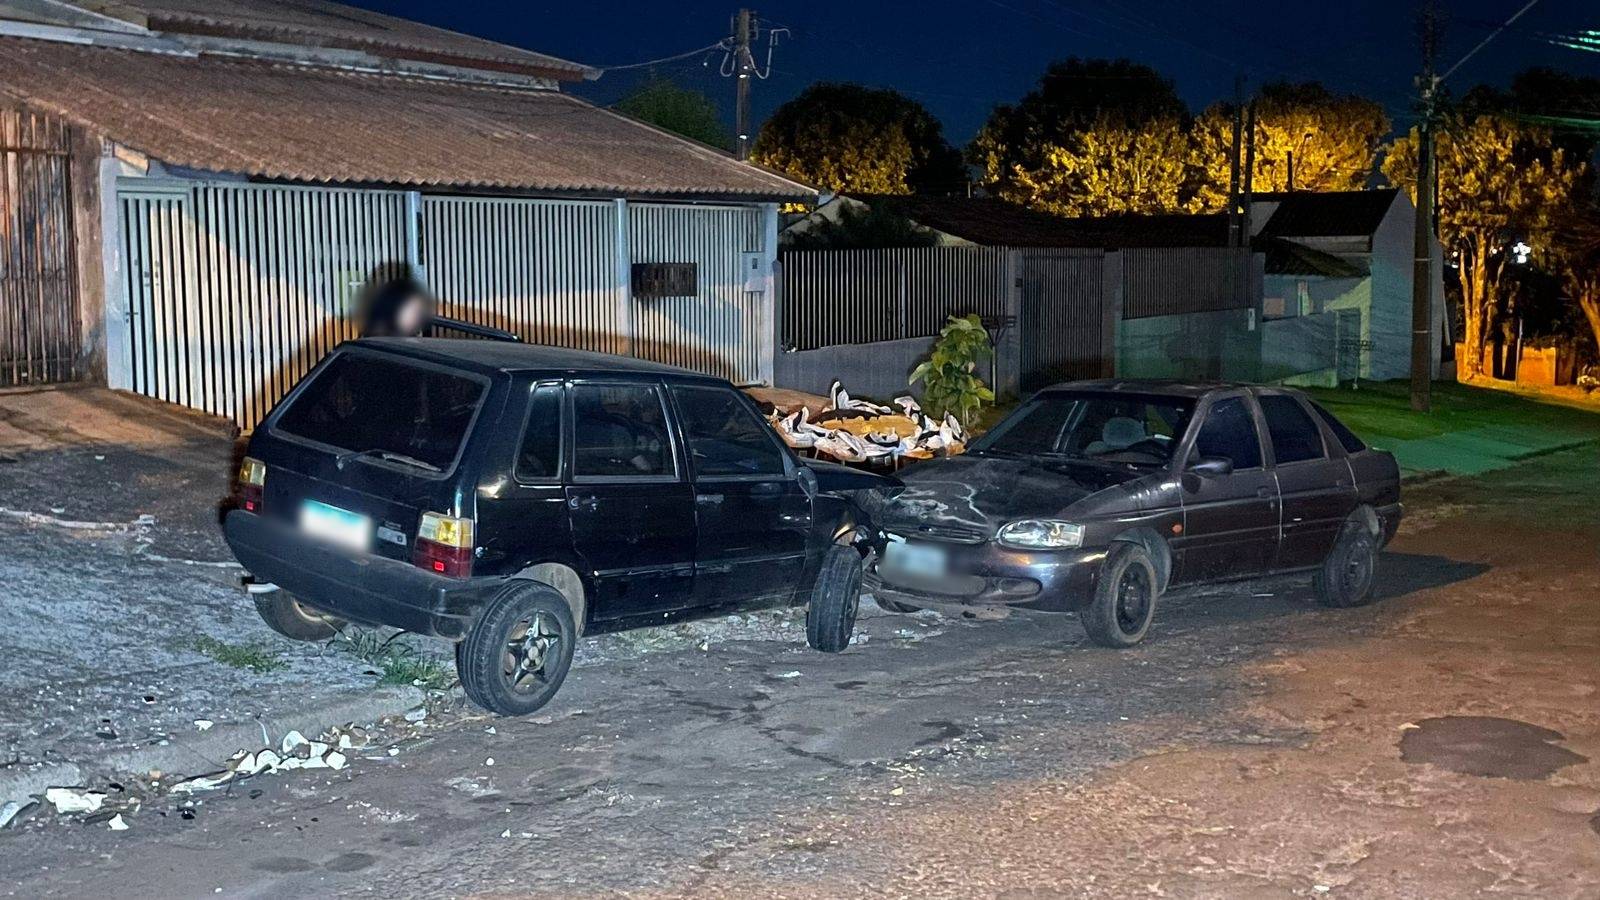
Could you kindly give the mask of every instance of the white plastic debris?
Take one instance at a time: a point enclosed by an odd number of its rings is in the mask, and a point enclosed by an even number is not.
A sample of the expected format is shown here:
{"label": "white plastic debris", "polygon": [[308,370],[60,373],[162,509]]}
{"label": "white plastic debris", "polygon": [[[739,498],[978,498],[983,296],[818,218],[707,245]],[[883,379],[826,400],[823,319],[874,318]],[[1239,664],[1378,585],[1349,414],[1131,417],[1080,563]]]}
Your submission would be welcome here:
{"label": "white plastic debris", "polygon": [[45,799],[54,806],[58,813],[93,813],[100,809],[106,798],[106,793],[78,788],[67,788],[55,787],[46,789]]}
{"label": "white plastic debris", "polygon": [[112,817],[108,822],[109,829],[113,831],[123,831],[128,830],[129,825],[120,813]]}
{"label": "white plastic debris", "polygon": [[511,833],[510,829],[506,829],[501,833],[500,838],[511,838]]}
{"label": "white plastic debris", "polygon": [[427,710],[423,707],[418,707],[408,711],[404,714],[404,718],[407,722],[416,723],[423,721],[427,715]]}
{"label": "white plastic debris", "polygon": [[17,801],[7,801],[0,809],[0,830],[7,828],[23,811],[35,805],[35,801],[30,800],[25,803]]}
{"label": "white plastic debris", "polygon": [[[289,731],[282,739],[277,749],[265,748],[255,751],[241,750],[232,756],[222,771],[194,777],[172,787],[174,793],[190,793],[215,789],[236,779],[288,770],[325,768],[337,771],[347,767],[349,759],[346,753],[323,740],[311,741],[298,731]],[[341,734],[344,739],[349,740],[349,734]]]}
{"label": "white plastic debris", "polygon": [[774,677],[781,679],[791,679],[801,677],[802,673],[797,670],[779,674]]}
{"label": "white plastic debris", "polygon": [[495,765],[495,761],[493,757],[489,757],[485,759],[484,764],[486,766],[491,766]]}
{"label": "white plastic debris", "polygon": [[196,719],[193,723],[195,727],[198,731],[203,732],[210,730],[215,724],[213,720],[205,719]]}

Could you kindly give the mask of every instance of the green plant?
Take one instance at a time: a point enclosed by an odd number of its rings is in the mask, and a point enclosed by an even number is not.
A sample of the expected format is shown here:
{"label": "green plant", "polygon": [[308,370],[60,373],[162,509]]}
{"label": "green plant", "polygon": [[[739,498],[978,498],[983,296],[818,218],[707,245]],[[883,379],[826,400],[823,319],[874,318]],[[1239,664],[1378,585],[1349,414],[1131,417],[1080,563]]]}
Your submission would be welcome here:
{"label": "green plant", "polygon": [[346,626],[330,642],[341,647],[380,671],[380,683],[394,685],[415,685],[434,690],[441,690],[449,687],[455,680],[451,670],[437,660],[424,654],[414,646],[399,639],[406,633],[399,630],[385,639],[377,631]]}
{"label": "green plant", "polygon": [[192,649],[218,662],[231,667],[265,673],[283,668],[285,664],[271,648],[257,644],[232,644],[207,636],[201,636],[193,640],[190,645]]}
{"label": "green plant", "polygon": [[965,428],[977,423],[982,404],[996,399],[993,391],[975,374],[978,362],[993,354],[993,348],[989,336],[976,313],[962,317],[951,316],[935,341],[930,358],[917,366],[910,375],[910,384],[923,383],[922,405],[936,416],[953,415]]}

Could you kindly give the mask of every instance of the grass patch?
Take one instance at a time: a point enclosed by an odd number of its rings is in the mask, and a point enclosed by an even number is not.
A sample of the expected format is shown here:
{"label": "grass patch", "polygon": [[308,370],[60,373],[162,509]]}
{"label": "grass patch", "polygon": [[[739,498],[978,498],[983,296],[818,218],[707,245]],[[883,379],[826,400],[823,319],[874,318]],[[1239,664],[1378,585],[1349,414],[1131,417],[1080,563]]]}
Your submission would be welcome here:
{"label": "grass patch", "polygon": [[385,638],[376,631],[346,626],[334,639],[333,643],[355,656],[379,672],[381,685],[413,685],[432,690],[444,690],[456,682],[453,669],[426,655],[410,643],[399,640],[406,632],[397,632]]}
{"label": "grass patch", "polygon": [[284,668],[286,664],[275,651],[263,644],[233,644],[207,636],[201,636],[193,640],[190,645],[192,649],[224,665],[264,673]]}
{"label": "grass patch", "polygon": [[1586,409],[1499,390],[1449,382],[1433,384],[1431,412],[1421,413],[1411,410],[1408,382],[1364,383],[1359,389],[1309,388],[1308,392],[1361,436],[1379,447],[1387,442],[1419,439],[1485,427],[1517,429],[1568,434],[1578,438],[1589,436],[1600,437],[1600,415]]}

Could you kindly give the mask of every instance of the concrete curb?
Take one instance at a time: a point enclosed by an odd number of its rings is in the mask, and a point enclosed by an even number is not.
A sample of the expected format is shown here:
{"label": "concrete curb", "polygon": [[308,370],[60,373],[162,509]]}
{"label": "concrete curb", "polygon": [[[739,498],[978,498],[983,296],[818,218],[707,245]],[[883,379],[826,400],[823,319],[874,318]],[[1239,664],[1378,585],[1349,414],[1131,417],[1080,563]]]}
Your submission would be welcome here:
{"label": "concrete curb", "polygon": [[1492,471],[1499,471],[1521,462],[1544,456],[1576,449],[1600,443],[1600,438],[1583,438],[1539,448],[1535,448],[1510,456],[1500,458],[1506,464],[1474,473],[1457,473],[1444,469],[1416,470],[1409,474],[1402,474],[1401,480],[1403,484],[1414,487],[1459,477],[1470,477]]}
{"label": "concrete curb", "polygon": [[[415,687],[383,687],[361,695],[333,697],[289,712],[243,721],[219,723],[209,730],[172,736],[168,743],[116,749],[74,761],[42,763],[15,771],[0,771],[0,802],[25,799],[53,786],[101,786],[86,783],[86,778],[104,778],[159,770],[166,773],[201,774],[220,770],[227,759],[239,750],[274,745],[291,729],[313,738],[330,726],[352,722],[368,724],[387,716],[398,715],[423,703],[425,692]],[[269,738],[263,741],[263,726]]]}

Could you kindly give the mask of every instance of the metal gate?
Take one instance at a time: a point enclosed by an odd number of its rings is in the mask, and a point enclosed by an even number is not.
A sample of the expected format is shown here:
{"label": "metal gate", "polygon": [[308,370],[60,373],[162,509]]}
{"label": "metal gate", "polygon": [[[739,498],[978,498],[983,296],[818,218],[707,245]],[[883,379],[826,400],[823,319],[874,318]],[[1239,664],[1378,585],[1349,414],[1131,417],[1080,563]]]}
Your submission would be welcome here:
{"label": "metal gate", "polygon": [[1053,383],[1109,375],[1106,307],[1103,300],[1104,253],[1097,250],[1021,250],[1019,267],[1021,287],[1020,307],[1021,379],[1023,391],[1033,391]]}
{"label": "metal gate", "polygon": [[355,308],[362,290],[394,275],[405,265],[407,238],[404,193],[267,186],[174,185],[168,189],[145,184],[119,191],[125,297],[127,383],[112,385],[228,418],[250,428],[328,351],[355,334]]}
{"label": "metal gate", "polygon": [[70,134],[66,124],[55,118],[0,108],[0,386],[70,381],[78,376],[79,354],[78,290],[70,186]]}

